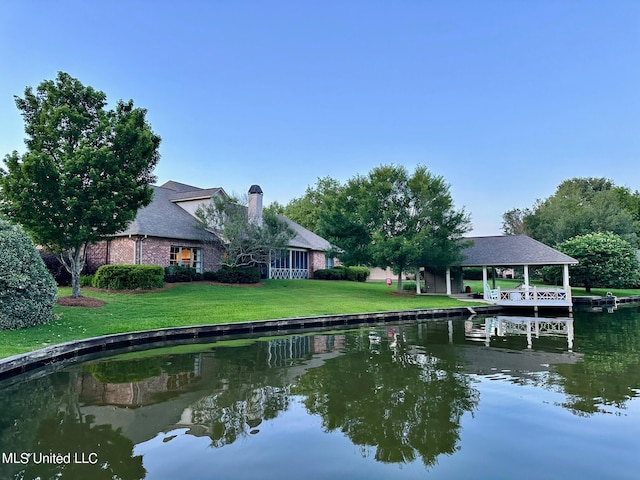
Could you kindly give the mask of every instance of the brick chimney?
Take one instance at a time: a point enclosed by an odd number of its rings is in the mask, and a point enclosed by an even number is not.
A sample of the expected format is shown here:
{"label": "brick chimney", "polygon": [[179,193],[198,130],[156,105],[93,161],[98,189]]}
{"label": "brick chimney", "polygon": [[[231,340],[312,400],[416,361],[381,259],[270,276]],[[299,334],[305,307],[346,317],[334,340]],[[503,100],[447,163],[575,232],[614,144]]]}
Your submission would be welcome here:
{"label": "brick chimney", "polygon": [[259,185],[252,185],[249,190],[248,195],[248,217],[250,222],[258,225],[262,225],[262,219],[263,191]]}

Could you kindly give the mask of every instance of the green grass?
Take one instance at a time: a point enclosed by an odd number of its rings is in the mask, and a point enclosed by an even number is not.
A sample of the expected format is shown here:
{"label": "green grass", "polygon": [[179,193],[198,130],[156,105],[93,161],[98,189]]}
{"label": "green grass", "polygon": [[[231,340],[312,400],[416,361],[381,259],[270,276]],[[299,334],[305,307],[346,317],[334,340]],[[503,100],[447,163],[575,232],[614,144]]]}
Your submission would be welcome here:
{"label": "green grass", "polygon": [[[270,280],[264,286],[248,287],[227,286],[198,283],[177,285],[164,291],[138,294],[122,293],[110,293],[83,289],[83,295],[98,298],[106,302],[105,306],[96,309],[79,307],[55,307],[56,319],[47,324],[31,328],[11,331],[0,331],[0,358],[68,341],[116,333],[180,326],[186,326],[318,315],[468,306],[475,303],[463,302],[443,296],[397,296],[383,283],[364,283],[320,281]],[[70,295],[70,288],[60,288],[60,296]]]}

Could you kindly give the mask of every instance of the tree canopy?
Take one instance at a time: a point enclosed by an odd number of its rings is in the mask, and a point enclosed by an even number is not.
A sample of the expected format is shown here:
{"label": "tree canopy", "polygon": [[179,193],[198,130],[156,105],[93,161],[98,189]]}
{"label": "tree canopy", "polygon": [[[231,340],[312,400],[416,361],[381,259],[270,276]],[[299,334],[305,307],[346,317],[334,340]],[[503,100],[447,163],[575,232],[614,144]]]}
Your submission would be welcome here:
{"label": "tree canopy", "polygon": [[594,232],[613,232],[636,246],[640,231],[640,192],[631,192],[628,188],[615,186],[611,181],[605,178],[573,178],[562,182],[554,194],[544,200],[538,200],[531,209],[513,209],[503,214],[503,231],[507,234],[524,233],[548,245],[554,246],[573,237]]}
{"label": "tree canopy", "polygon": [[411,175],[403,166],[383,165],[374,169],[366,176],[356,176],[340,187],[332,183],[333,194],[324,196],[318,219],[318,233],[343,250],[342,259],[346,264],[362,264],[383,267],[391,266],[399,276],[398,289],[401,290],[402,273],[425,265],[436,266],[450,265],[458,260],[462,236],[470,227],[469,217],[464,211],[455,209],[448,185],[443,178],[432,174],[423,166],[418,166]]}
{"label": "tree canopy", "polygon": [[604,233],[594,233],[577,236],[558,245],[559,250],[579,261],[577,265],[570,266],[570,272],[573,282],[584,285],[586,291],[590,292],[592,287],[621,288],[627,288],[637,286],[640,278],[640,268],[637,256],[637,249],[617,235],[610,232]]}
{"label": "tree canopy", "polygon": [[304,227],[314,232],[318,232],[320,228],[320,217],[321,213],[325,208],[327,201],[334,197],[341,191],[342,187],[336,179],[327,176],[318,179],[314,187],[309,186],[302,197],[294,198],[284,207],[280,213],[284,213],[287,217]]}
{"label": "tree canopy", "polygon": [[134,108],[133,101],[118,101],[114,109],[107,109],[106,95],[63,72],[59,72],[56,79],[43,81],[34,92],[31,87],[27,87],[23,98],[16,97],[15,102],[25,121],[26,151],[23,155],[15,151],[5,157],[6,170],[0,170],[1,209],[8,217],[24,226],[36,243],[61,255],[61,259],[72,276],[73,296],[80,296],[79,275],[84,265],[87,246],[117,232],[124,230],[135,217],[138,209],[151,203],[153,191],[149,186],[156,178],[151,174],[159,159],[160,137],[155,134],[146,120],[146,109]]}

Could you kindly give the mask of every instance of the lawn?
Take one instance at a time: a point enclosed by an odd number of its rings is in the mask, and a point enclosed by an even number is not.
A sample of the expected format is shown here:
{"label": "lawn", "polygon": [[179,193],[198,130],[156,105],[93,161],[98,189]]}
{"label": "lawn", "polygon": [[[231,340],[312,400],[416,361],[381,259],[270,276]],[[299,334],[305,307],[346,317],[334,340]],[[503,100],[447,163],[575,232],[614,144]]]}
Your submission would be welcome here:
{"label": "lawn", "polygon": [[[332,314],[404,310],[423,308],[439,308],[475,305],[442,296],[398,296],[383,283],[365,283],[320,281],[271,280],[260,286],[230,286],[201,283],[179,284],[165,290],[151,293],[112,293],[87,289],[83,289],[83,295],[98,298],[107,303],[101,308],[69,307],[55,306],[57,318],[50,323],[31,328],[11,331],[0,331],[0,358],[72,340],[124,332],[171,327]],[[60,288],[60,296],[70,295],[70,288]]]}

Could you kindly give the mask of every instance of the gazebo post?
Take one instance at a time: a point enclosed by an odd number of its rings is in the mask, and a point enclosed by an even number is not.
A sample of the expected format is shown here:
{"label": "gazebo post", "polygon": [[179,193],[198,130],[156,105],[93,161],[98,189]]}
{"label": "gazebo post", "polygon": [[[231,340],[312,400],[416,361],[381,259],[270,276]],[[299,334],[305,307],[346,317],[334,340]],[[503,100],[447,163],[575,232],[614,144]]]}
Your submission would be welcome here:
{"label": "gazebo post", "polygon": [[485,288],[489,285],[488,284],[487,266],[483,265],[482,270],[483,268],[483,293],[484,291],[483,297],[486,301],[488,293]]}
{"label": "gazebo post", "polygon": [[570,283],[569,270],[569,265],[564,263],[563,268],[563,287],[566,292],[567,300],[568,300],[571,305],[572,303],[572,299]]}
{"label": "gazebo post", "polygon": [[524,278],[525,290],[528,291],[529,289],[529,267],[528,265],[524,265]]}
{"label": "gazebo post", "polygon": [[450,267],[447,267],[446,270],[446,293],[447,295],[451,295],[452,294],[451,281],[451,271]]}

